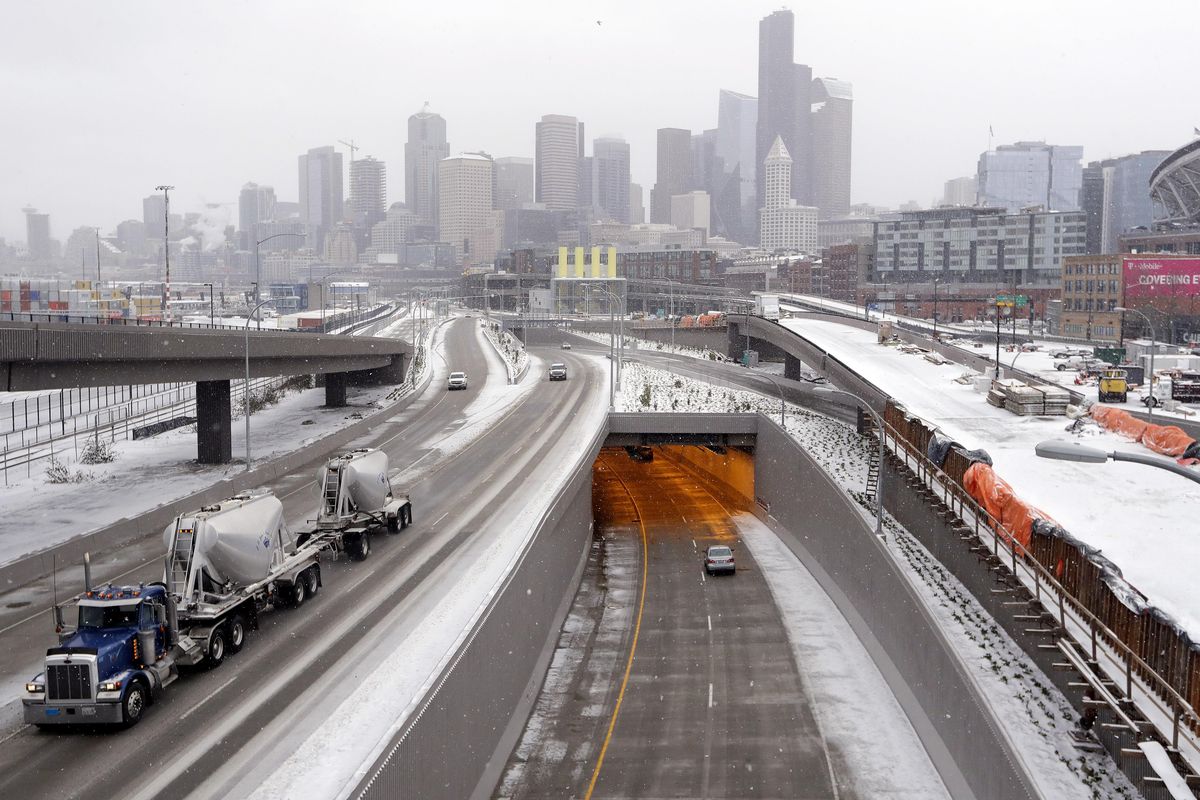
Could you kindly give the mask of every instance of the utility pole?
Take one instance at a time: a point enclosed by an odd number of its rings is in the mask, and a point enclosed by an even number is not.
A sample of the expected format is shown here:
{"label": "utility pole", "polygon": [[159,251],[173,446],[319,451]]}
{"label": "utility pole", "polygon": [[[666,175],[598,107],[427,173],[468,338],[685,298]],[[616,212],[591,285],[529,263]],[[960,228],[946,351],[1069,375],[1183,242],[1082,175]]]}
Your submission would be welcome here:
{"label": "utility pole", "polygon": [[96,249],[97,271],[97,275],[98,291],[101,281],[100,256],[100,229],[97,225],[96,230]]}
{"label": "utility pole", "polygon": [[169,303],[170,299],[169,240],[169,191],[176,187],[169,185],[158,185],[155,190],[164,192],[164,246],[165,268],[165,288],[162,312],[165,319],[169,324],[171,320]]}

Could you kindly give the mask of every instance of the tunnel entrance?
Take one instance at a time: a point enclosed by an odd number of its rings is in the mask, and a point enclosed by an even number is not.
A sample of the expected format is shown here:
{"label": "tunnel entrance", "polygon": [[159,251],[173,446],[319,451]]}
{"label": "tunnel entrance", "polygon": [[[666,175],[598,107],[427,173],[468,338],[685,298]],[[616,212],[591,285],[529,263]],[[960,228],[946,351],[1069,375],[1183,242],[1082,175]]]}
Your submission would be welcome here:
{"label": "tunnel entrance", "polygon": [[620,470],[626,479],[651,482],[664,480],[667,475],[679,470],[695,478],[687,488],[688,492],[716,494],[721,503],[731,512],[748,510],[754,496],[754,465],[753,448],[746,446],[670,444],[666,445],[641,445],[609,446],[603,447],[593,466],[593,490],[594,506],[598,504],[596,498],[600,496],[596,482],[600,474],[618,464],[629,462],[645,465],[666,464],[673,465],[673,470],[655,469],[652,465],[642,469]]}
{"label": "tunnel entrance", "polygon": [[[664,797],[837,797],[810,700],[791,653],[788,635],[765,578],[742,537],[754,493],[754,450],[751,446],[684,444],[612,444],[601,449],[593,465],[594,541],[538,702],[494,797]],[[708,547],[729,548],[733,569],[711,569],[705,557]]]}

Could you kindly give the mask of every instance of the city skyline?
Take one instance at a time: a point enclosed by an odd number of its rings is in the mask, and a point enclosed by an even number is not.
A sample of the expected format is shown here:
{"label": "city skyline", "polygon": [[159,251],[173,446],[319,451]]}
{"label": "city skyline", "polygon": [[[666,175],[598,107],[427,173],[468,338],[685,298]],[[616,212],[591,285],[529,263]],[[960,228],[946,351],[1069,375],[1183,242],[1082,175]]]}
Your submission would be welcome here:
{"label": "city skyline", "polygon": [[[107,234],[123,219],[138,218],[137,203],[163,181],[176,185],[180,210],[227,203],[235,219],[239,188],[249,182],[272,186],[281,200],[296,201],[295,154],[352,137],[379,160],[404,169],[405,121],[426,102],[446,119],[454,150],[485,150],[498,156],[533,157],[533,124],[545,113],[568,113],[587,123],[589,136],[619,135],[630,143],[631,179],[644,186],[654,185],[656,129],[670,126],[698,131],[714,128],[720,89],[757,94],[758,21],[779,7],[765,2],[740,5],[722,14],[698,11],[680,16],[676,2],[648,8],[609,1],[586,12],[546,4],[538,32],[523,31],[497,11],[374,8],[380,23],[361,32],[349,15],[290,13],[280,23],[280,7],[267,3],[245,11],[245,24],[230,26],[226,15],[201,11],[192,26],[177,26],[166,11],[145,4],[119,14],[82,7],[67,18],[48,7],[14,8],[9,25],[11,41],[0,61],[13,89],[8,105],[11,139],[27,145],[0,155],[0,237],[23,241],[27,204],[51,215],[52,236],[62,240],[77,226],[98,223]],[[1167,88],[1145,78],[1184,71],[1183,53],[1170,49],[1149,50],[1136,60],[1108,58],[1125,34],[1120,11],[1072,1],[1039,11],[1039,27],[1027,30],[1017,14],[928,2],[926,16],[878,5],[867,15],[816,7],[796,10],[795,59],[855,85],[853,201],[893,206],[938,195],[945,180],[968,173],[994,131],[993,145],[1027,139],[1080,143],[1087,161],[1179,146],[1196,123]],[[336,48],[297,61],[292,54],[349,34],[402,40],[419,59],[452,24],[460,35],[465,64],[398,84],[383,62],[369,63],[348,83]],[[542,47],[512,47],[514,37],[528,43],[569,38],[586,50],[636,49],[640,57],[630,64],[584,59],[559,63]],[[691,64],[684,85],[672,54],[651,47],[656,31],[667,25],[705,55]],[[1132,91],[1156,108],[1155,127],[1113,119],[1106,97]],[[971,30],[981,30],[1010,43],[1004,71],[975,59]],[[192,69],[146,72],[146,65],[174,46],[187,48]],[[133,114],[117,113],[111,98],[122,87],[147,103],[133,135]],[[523,84],[520,92],[480,92],[462,77],[474,68],[502,85]],[[1195,11],[1184,3],[1161,2],[1150,8],[1167,17]],[[1061,36],[1087,41],[1087,52],[1068,59]],[[914,156],[897,160],[889,154],[904,139]],[[621,86],[622,91],[578,91],[587,86]],[[254,92],[231,91],[239,76]],[[497,59],[496,41],[506,41],[505,59]],[[57,43],[49,55],[42,46],[52,33]],[[58,90],[48,103],[47,80]]]}

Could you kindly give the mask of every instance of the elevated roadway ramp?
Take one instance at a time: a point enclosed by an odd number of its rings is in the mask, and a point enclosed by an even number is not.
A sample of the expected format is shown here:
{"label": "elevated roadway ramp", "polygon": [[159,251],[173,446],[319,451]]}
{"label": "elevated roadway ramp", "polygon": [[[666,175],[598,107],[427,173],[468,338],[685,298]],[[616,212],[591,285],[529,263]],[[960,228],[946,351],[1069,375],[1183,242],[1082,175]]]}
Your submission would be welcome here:
{"label": "elevated roadway ramp", "polygon": [[249,377],[324,374],[327,406],[345,406],[347,383],[402,383],[412,348],[400,340],[286,332],[233,331],[222,329],[80,325],[0,321],[0,391],[13,391],[172,382],[196,382],[197,453],[200,463],[227,463],[232,460],[230,381]]}

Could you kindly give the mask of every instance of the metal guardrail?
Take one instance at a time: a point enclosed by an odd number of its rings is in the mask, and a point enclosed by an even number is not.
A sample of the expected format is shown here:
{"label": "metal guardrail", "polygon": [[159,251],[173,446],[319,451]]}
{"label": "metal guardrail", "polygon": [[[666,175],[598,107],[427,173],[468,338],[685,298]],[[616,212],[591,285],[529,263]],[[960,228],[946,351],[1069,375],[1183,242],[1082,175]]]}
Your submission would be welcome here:
{"label": "metal guardrail", "polygon": [[1071,627],[1082,628],[1087,641],[1080,643],[1087,650],[1093,663],[1101,664],[1101,643],[1112,652],[1120,666],[1126,698],[1136,704],[1138,689],[1146,701],[1166,712],[1166,716],[1171,719],[1170,736],[1172,747],[1179,748],[1181,735],[1190,738],[1193,755],[1200,755],[1200,742],[1192,733],[1200,730],[1200,716],[1175,688],[1127,645],[1077,598],[1066,589],[1032,553],[1007,533],[1003,525],[913,444],[909,442],[890,424],[885,422],[881,440],[885,448],[894,455],[928,488],[938,494],[963,523],[969,526],[980,541],[986,543],[989,536],[992,555],[999,559],[1032,590],[1035,599],[1044,602],[1044,596],[1050,598],[1050,605],[1055,607],[1064,636],[1075,639]]}
{"label": "metal guardrail", "polygon": [[[924,485],[937,494],[983,543],[988,535],[993,556],[1002,560],[1015,576],[1030,587],[1039,601],[1045,593],[1057,609],[1059,624],[1065,637],[1069,637],[1088,653],[1093,662],[1100,666],[1106,660],[1113,673],[1124,681],[1126,698],[1136,704],[1138,697],[1150,706],[1141,710],[1149,719],[1153,710],[1169,721],[1164,735],[1178,751],[1181,741],[1187,742],[1191,756],[1188,760],[1193,767],[1200,766],[1200,715],[1169,681],[1141,657],[1061,583],[1030,551],[1006,533],[1003,525],[918,448],[887,421],[879,440],[888,451],[899,457]],[[843,362],[795,332],[778,326],[816,350],[826,354],[826,358],[849,377],[871,390],[867,395],[872,401],[882,397],[884,404],[891,398]]]}
{"label": "metal guardrail", "polygon": [[[134,429],[185,415],[195,415],[194,384],[180,386],[178,392],[191,391],[191,395],[171,403],[167,403],[144,412],[123,416],[117,413],[124,410],[122,403],[93,414],[94,420],[91,426],[79,427],[79,416],[72,419],[73,426],[71,433],[11,448],[6,446],[0,453],[0,472],[3,476],[4,485],[8,485],[10,471],[24,470],[24,477],[29,478],[36,462],[58,456],[72,448],[77,456],[80,443],[98,436],[110,442],[131,439]],[[251,379],[251,392],[273,385],[281,385],[288,377],[273,376]],[[231,382],[231,406],[236,410],[241,404],[234,399],[241,396],[242,382]],[[101,415],[108,415],[108,420],[101,422]]]}

